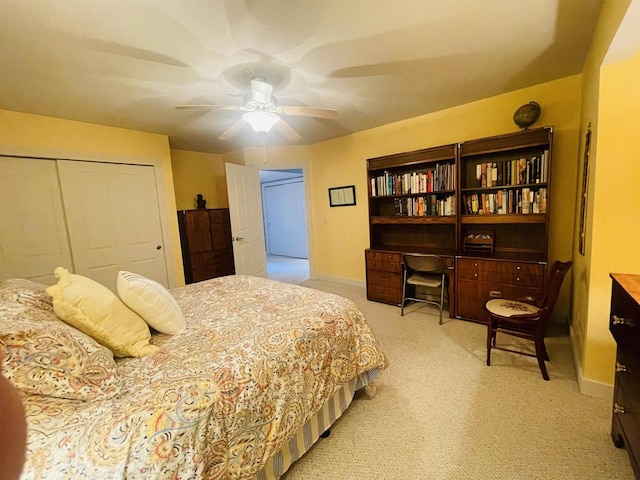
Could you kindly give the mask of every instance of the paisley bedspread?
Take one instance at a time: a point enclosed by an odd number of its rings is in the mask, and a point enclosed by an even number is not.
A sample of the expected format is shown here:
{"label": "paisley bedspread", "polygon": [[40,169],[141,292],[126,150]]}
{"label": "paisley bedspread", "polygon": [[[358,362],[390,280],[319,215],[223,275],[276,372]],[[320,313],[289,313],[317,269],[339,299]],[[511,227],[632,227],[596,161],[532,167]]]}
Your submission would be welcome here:
{"label": "paisley bedspread", "polygon": [[24,402],[29,420],[28,456],[23,479],[228,479],[253,478],[300,427],[343,385],[362,373],[386,368],[387,360],[363,315],[351,301],[338,296],[299,286],[239,275],[219,278],[171,290],[183,312],[188,326],[186,331],[176,336],[154,334],[151,342],[161,348],[150,357],[117,359],[120,391],[111,397],[90,402],[25,394]]}

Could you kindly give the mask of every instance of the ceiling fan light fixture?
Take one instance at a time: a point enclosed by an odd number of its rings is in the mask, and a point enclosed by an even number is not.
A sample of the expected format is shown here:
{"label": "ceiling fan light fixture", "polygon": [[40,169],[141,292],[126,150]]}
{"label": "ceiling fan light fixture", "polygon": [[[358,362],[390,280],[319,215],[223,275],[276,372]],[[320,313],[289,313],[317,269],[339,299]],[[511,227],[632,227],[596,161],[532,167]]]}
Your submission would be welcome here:
{"label": "ceiling fan light fixture", "polygon": [[260,111],[251,111],[244,114],[242,118],[250,125],[255,132],[260,133],[268,133],[271,129],[280,119],[278,115],[272,112]]}

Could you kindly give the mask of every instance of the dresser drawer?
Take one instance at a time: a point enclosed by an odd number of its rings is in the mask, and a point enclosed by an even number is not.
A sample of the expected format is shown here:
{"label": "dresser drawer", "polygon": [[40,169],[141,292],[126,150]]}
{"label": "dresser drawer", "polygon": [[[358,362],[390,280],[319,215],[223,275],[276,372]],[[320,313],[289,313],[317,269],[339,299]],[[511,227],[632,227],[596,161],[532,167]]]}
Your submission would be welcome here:
{"label": "dresser drawer", "polygon": [[374,251],[369,250],[365,252],[367,269],[372,270],[379,270],[391,272],[401,272],[401,254],[397,253]]}
{"label": "dresser drawer", "polygon": [[612,297],[610,321],[610,330],[618,345],[622,345],[626,351],[630,351],[635,348],[640,344],[640,307],[636,301],[615,281],[612,287]]}
{"label": "dresser drawer", "polygon": [[401,290],[400,288],[395,288],[384,286],[372,284],[367,284],[367,295],[369,300],[377,301],[390,304],[399,305],[402,299]]}
{"label": "dresser drawer", "polygon": [[633,354],[625,352],[622,348],[618,347],[617,352],[616,364],[615,366],[616,372],[615,376],[616,388],[621,387],[626,393],[626,398],[623,405],[627,411],[633,411],[640,415],[640,367],[637,360]]}
{"label": "dresser drawer", "polygon": [[369,284],[371,284],[395,288],[401,288],[401,274],[399,273],[385,271],[373,270],[369,270],[367,280]]}

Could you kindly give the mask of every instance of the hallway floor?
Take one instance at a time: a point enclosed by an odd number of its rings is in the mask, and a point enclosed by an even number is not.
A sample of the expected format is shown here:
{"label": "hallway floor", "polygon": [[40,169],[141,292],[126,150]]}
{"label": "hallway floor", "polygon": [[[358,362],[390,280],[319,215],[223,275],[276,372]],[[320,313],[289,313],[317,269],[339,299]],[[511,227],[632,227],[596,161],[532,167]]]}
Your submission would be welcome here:
{"label": "hallway floor", "polygon": [[281,256],[267,255],[267,278],[284,282],[298,284],[309,279],[309,263],[308,259],[293,258]]}

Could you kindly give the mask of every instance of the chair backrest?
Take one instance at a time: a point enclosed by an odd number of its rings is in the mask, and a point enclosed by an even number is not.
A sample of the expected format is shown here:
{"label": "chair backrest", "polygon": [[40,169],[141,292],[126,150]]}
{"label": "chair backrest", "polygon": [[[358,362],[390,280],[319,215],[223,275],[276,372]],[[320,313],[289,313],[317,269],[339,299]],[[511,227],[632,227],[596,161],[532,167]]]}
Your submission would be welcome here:
{"label": "chair backrest", "polygon": [[543,298],[540,307],[546,311],[546,316],[550,315],[555,305],[564,277],[569,270],[572,264],[572,261],[562,262],[555,260],[550,269]]}
{"label": "chair backrest", "polygon": [[445,273],[445,267],[443,259],[439,256],[434,254],[411,254],[407,253],[403,255],[403,262],[409,269],[420,272]]}

